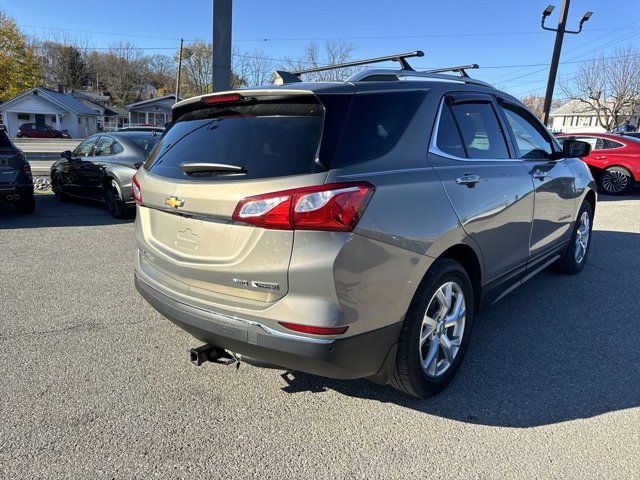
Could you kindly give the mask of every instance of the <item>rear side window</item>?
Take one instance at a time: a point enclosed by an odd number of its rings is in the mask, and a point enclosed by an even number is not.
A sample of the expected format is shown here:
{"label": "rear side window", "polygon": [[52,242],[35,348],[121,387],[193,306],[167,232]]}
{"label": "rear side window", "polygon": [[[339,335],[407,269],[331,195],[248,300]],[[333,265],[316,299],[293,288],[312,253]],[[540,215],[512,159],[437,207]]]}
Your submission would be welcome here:
{"label": "rear side window", "polygon": [[[213,181],[220,180],[225,181],[267,178],[309,173],[325,169],[315,162],[322,130],[324,110],[316,98],[307,96],[289,99],[265,101],[248,104],[205,108],[184,114],[166,131],[144,165],[151,173],[169,178]],[[188,176],[180,168],[181,163],[215,163],[242,167],[247,173],[240,175],[210,175],[195,177]]]}
{"label": "rear side window", "polygon": [[454,104],[451,108],[461,132],[462,138],[467,152],[467,156],[472,159],[508,159],[509,155],[503,134],[492,106],[490,103],[469,103]]}
{"label": "rear side window", "polygon": [[592,150],[600,150],[604,148],[602,139],[597,137],[575,137],[575,141],[576,140],[588,143],[591,145]]}
{"label": "rear side window", "polygon": [[380,156],[392,148],[398,140],[417,109],[424,95],[424,91],[402,91],[381,93],[359,94],[353,97],[347,120],[342,133],[334,160],[331,164],[332,168],[339,168],[368,160]]}
{"label": "rear side window", "polygon": [[621,143],[620,143],[607,139],[602,139],[603,144],[602,149],[608,149],[619,148],[625,146]]}

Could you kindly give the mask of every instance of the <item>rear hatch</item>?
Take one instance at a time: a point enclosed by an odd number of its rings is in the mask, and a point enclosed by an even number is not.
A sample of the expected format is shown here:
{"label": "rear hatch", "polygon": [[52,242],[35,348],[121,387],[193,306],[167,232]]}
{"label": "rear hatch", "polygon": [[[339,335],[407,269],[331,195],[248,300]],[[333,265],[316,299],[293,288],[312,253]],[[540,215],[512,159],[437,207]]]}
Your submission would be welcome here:
{"label": "rear hatch", "polygon": [[319,159],[325,114],[324,105],[310,92],[268,94],[240,92],[243,97],[218,95],[203,98],[174,114],[178,117],[162,137],[137,175],[142,197],[136,228],[136,236],[139,247],[139,268],[146,276],[175,291],[203,301],[258,308],[283,297],[288,291],[287,273],[295,234],[290,230],[265,229],[232,221],[232,214],[243,197],[324,183],[327,169]]}
{"label": "rear hatch", "polygon": [[22,154],[11,142],[4,131],[0,131],[0,188],[14,183],[17,175],[23,164],[23,158]]}

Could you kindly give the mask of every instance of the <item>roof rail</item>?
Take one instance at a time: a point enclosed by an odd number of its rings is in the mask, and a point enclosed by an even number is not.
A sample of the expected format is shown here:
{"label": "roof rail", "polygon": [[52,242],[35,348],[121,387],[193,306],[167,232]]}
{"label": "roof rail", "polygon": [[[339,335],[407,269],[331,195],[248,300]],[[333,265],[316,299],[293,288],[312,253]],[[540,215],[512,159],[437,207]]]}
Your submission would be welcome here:
{"label": "roof rail", "polygon": [[467,75],[458,76],[441,74],[440,72],[459,71],[458,68],[451,69],[447,68],[445,69],[437,69],[425,71],[415,71],[384,69],[372,69],[357,73],[348,78],[346,81],[351,82],[372,81],[393,80],[397,80],[404,77],[417,77],[443,81],[448,81],[492,87],[489,83],[472,78]]}
{"label": "roof rail", "polygon": [[280,85],[288,83],[301,82],[300,75],[305,74],[312,73],[356,66],[389,61],[396,61],[400,63],[403,70],[414,71],[410,64],[405,60],[408,58],[425,56],[423,51],[417,50],[417,51],[380,57],[337,64],[290,72],[286,71],[276,71],[275,85]]}

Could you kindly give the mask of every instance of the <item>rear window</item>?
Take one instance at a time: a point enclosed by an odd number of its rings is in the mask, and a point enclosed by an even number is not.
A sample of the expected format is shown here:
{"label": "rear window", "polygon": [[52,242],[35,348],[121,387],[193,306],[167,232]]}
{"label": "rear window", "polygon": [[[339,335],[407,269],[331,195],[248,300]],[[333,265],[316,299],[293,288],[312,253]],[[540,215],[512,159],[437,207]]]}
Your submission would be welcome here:
{"label": "rear window", "polygon": [[136,136],[132,135],[128,137],[133,143],[145,152],[145,157],[149,155],[155,146],[158,142],[160,135],[151,135],[144,135]]}
{"label": "rear window", "polygon": [[[325,169],[316,160],[322,129],[324,109],[315,97],[301,97],[286,100],[282,99],[251,104],[205,108],[184,114],[166,131],[149,157],[145,166],[151,173],[169,178],[199,180],[242,180],[284,176],[308,173]],[[201,162],[240,166],[247,172],[241,175],[210,175],[195,177],[185,174],[179,166],[184,163],[197,163]]]}

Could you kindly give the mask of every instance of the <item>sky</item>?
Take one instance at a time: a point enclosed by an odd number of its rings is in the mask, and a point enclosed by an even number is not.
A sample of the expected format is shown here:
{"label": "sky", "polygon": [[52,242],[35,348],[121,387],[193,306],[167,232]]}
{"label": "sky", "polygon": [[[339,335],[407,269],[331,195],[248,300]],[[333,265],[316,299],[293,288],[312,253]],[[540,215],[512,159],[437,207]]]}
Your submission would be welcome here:
{"label": "sky", "polygon": [[[233,0],[233,46],[242,51],[259,51],[261,55],[271,58],[298,57],[311,40],[321,45],[327,40],[343,40],[354,44],[353,60],[421,49],[426,55],[413,61],[415,69],[477,63],[482,67],[471,75],[489,82],[514,95],[544,94],[555,33],[540,29],[541,13],[549,2],[557,7],[547,22],[547,26],[557,26],[561,0],[368,0]],[[55,32],[63,32],[87,42],[91,47],[104,48],[115,42],[129,41],[149,54],[173,54],[181,38],[210,40],[211,36],[211,0],[164,1],[160,0],[57,0],[2,0],[0,8],[16,20],[23,32],[43,38]],[[576,29],[584,11],[594,11],[581,34],[565,36],[559,80],[569,79],[583,61],[597,55],[614,56],[615,47],[631,45],[640,49],[640,0],[572,0],[567,28]]]}

